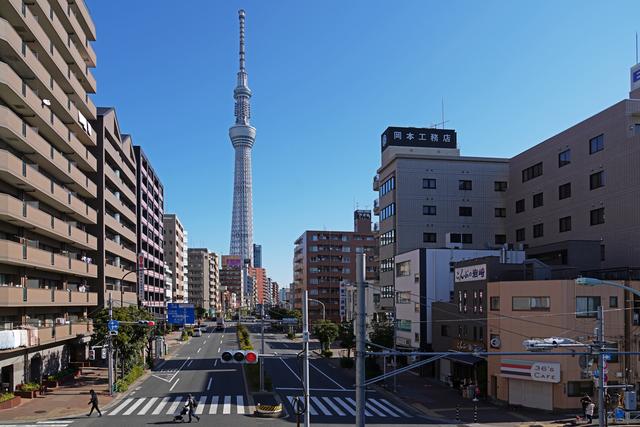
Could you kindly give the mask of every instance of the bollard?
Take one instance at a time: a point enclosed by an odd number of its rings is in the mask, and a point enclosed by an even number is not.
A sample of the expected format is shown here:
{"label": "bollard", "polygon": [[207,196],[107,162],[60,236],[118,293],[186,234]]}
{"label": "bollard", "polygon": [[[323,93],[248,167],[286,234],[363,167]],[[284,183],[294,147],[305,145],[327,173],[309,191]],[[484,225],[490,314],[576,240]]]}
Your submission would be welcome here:
{"label": "bollard", "polygon": [[477,408],[477,404],[474,404],[473,423],[478,423],[478,417]]}
{"label": "bollard", "polygon": [[459,422],[461,421],[460,416],[460,406],[458,403],[456,406],[456,421]]}

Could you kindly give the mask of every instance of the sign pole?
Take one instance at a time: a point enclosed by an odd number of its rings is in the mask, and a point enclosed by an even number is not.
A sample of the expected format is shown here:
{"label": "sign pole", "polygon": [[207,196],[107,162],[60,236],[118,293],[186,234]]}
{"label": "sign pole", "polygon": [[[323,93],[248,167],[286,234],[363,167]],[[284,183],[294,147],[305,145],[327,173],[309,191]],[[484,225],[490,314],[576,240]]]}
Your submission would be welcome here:
{"label": "sign pole", "polygon": [[356,285],[357,299],[356,336],[356,426],[361,427],[365,425],[365,362],[366,323],[365,290],[365,254],[356,254]]}
{"label": "sign pole", "polygon": [[[113,366],[112,343],[112,337],[110,331],[108,331],[107,339],[108,343],[108,378],[109,396],[113,396]],[[108,305],[109,313],[109,321],[113,320],[112,313],[112,294],[110,291],[109,296],[109,301]]]}
{"label": "sign pole", "polygon": [[308,291],[304,289],[303,302],[303,333],[303,382],[304,406],[305,410],[304,415],[304,427],[310,427],[309,396],[309,341],[308,318]]}

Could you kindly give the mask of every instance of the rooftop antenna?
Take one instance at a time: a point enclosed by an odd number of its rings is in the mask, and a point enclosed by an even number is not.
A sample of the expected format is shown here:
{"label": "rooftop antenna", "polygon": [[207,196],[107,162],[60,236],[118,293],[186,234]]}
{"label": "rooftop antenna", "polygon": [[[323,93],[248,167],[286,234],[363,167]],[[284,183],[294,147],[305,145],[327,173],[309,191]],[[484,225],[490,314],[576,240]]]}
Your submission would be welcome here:
{"label": "rooftop antenna", "polygon": [[444,100],[442,97],[441,104],[441,122],[437,123],[432,123],[431,126],[433,128],[438,128],[438,126],[442,126],[442,129],[444,129],[444,125],[450,121],[446,120],[445,121],[444,101]]}

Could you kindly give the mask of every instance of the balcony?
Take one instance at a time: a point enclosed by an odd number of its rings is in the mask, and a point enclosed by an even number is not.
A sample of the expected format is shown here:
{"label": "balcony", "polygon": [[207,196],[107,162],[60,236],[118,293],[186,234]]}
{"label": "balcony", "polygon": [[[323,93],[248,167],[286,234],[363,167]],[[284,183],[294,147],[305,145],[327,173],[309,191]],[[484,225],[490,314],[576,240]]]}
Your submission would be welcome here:
{"label": "balcony", "polygon": [[373,178],[373,191],[379,191],[379,187],[380,183],[379,175],[375,175]]}
{"label": "balcony", "polygon": [[109,189],[105,189],[104,194],[105,200],[113,206],[113,208],[125,216],[128,220],[136,225],[137,221],[136,213],[130,209],[117,197]]}
{"label": "balcony", "polygon": [[121,177],[106,163],[104,167],[105,174],[113,183],[116,187],[117,186],[119,191],[128,198],[131,203],[136,204],[137,200],[135,195],[133,191],[126,185]]}
{"label": "balcony", "polygon": [[91,321],[81,322],[41,327],[37,329],[37,339],[38,345],[42,345],[76,338],[79,336],[87,336],[93,334],[93,325]]}
{"label": "balcony", "polygon": [[135,263],[137,258],[135,252],[134,252],[120,244],[108,238],[105,238],[105,250],[109,252],[133,263]]}
{"label": "balcony", "polygon": [[80,24],[83,30],[88,36],[91,40],[95,41],[96,37],[96,33],[95,26],[92,20],[89,12],[83,0],[74,0],[69,2],[69,9],[72,15],[74,15]]}
{"label": "balcony", "polygon": [[[106,263],[105,264],[105,276],[118,280],[122,280],[125,275],[131,271],[123,267],[119,267]],[[131,286],[131,283],[136,284],[137,282],[137,274],[134,269],[134,272],[128,274],[124,280],[126,286]]]}
{"label": "balcony", "polygon": [[114,232],[121,235],[127,239],[132,242],[136,242],[136,233],[128,228],[123,224],[119,222],[113,217],[111,215],[105,214],[104,218],[105,224],[108,227]]}
{"label": "balcony", "polygon": [[97,212],[71,193],[41,173],[33,167],[6,150],[0,150],[0,177],[9,184],[31,193],[36,198],[42,200],[56,209],[67,214],[80,222],[90,223],[95,224],[97,220]]}
{"label": "balcony", "polygon": [[54,305],[57,307],[86,306],[97,306],[97,293],[93,292],[82,292],[58,290],[54,288],[50,289],[15,287],[0,287],[0,307],[40,307]]}
{"label": "balcony", "polygon": [[[134,170],[131,169],[126,161],[122,159],[123,156],[116,147],[114,147],[112,143],[105,140],[104,146],[105,150],[109,155],[112,159],[115,164],[121,165],[121,172],[129,178],[130,182],[134,183],[138,181],[137,180]],[[121,182],[120,180],[116,182]]]}
{"label": "balcony", "polygon": [[[95,67],[97,63],[96,55],[75,14],[71,12],[67,0],[56,0],[51,2],[52,7],[55,9],[57,16],[60,20],[65,28],[66,32],[70,34],[75,41],[78,48],[86,64],[87,64],[91,67]],[[91,40],[95,40],[95,34],[90,34]]]}
{"label": "balcony", "polygon": [[49,214],[42,211],[30,204],[22,201],[7,194],[0,193],[0,219],[19,226],[27,228],[35,228],[38,233],[49,236],[57,240],[61,240],[81,248],[89,250],[97,250],[97,238],[76,227],[69,224]]}

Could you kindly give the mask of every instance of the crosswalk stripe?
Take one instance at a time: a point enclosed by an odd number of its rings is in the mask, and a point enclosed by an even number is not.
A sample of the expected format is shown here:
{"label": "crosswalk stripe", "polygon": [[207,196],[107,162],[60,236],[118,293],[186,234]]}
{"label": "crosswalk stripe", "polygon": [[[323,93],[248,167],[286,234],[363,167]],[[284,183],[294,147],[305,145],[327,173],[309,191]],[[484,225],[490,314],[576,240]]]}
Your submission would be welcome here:
{"label": "crosswalk stripe", "polygon": [[401,415],[405,417],[410,417],[410,415],[401,409],[396,406],[392,404],[386,399],[379,399],[389,407]]}
{"label": "crosswalk stripe", "polygon": [[203,413],[207,398],[207,396],[201,396],[200,398],[197,406],[195,412],[196,415],[199,415]]}
{"label": "crosswalk stripe", "polygon": [[[346,400],[350,402],[353,406],[354,408],[357,407],[356,402],[351,398],[347,397]],[[365,406],[365,416],[372,416],[371,412],[368,411]]]}
{"label": "crosswalk stripe", "polygon": [[225,396],[224,400],[223,409],[223,414],[230,414],[231,407],[230,400],[231,402],[231,397],[229,396]]}
{"label": "crosswalk stripe", "polygon": [[353,408],[352,408],[344,402],[339,398],[335,398],[334,396],[334,400],[335,400],[348,412],[353,416],[357,415],[356,414]]}
{"label": "crosswalk stripe", "polygon": [[132,398],[128,398],[119,406],[112,411],[107,414],[107,415],[111,416],[116,415],[123,409],[133,400]]}
{"label": "crosswalk stripe", "polygon": [[171,399],[168,397],[164,397],[152,413],[152,415],[159,415],[162,410],[169,401]]}
{"label": "crosswalk stripe", "polygon": [[219,397],[217,396],[213,396],[212,399],[209,410],[209,414],[216,414],[217,410]]}
{"label": "crosswalk stripe", "polygon": [[166,415],[171,415],[175,414],[178,407],[183,398],[182,396],[178,396],[180,397],[176,397],[170,406],[166,413]]}
{"label": "crosswalk stripe", "polygon": [[340,416],[345,416],[345,413],[338,407],[332,402],[330,398],[325,396],[321,398]]}
{"label": "crosswalk stripe", "polygon": [[137,398],[133,405],[128,408],[127,411],[124,412],[123,415],[129,415],[141,404],[147,399],[145,398],[139,398],[138,400]]}
{"label": "crosswalk stripe", "polygon": [[369,399],[368,399],[371,403],[376,405],[384,411],[391,415],[393,417],[398,417],[401,416],[397,414],[397,413],[386,407],[381,403],[376,400],[376,399],[371,398]]}
{"label": "crosswalk stripe", "polygon": [[318,397],[312,396],[314,397],[310,397],[310,398],[313,402],[320,410],[324,415],[332,415],[332,414],[322,403]]}
{"label": "crosswalk stripe", "polygon": [[237,398],[236,399],[237,413],[240,414],[244,414],[245,412],[245,408],[242,394],[235,397]]}
{"label": "crosswalk stripe", "polygon": [[386,417],[387,415],[379,410],[377,409],[379,408],[374,407],[372,403],[367,400],[365,405],[365,409],[366,408],[375,413],[379,416],[382,417]]}
{"label": "crosswalk stripe", "polygon": [[158,400],[158,398],[153,396],[141,410],[137,415],[145,415],[149,410],[154,403],[154,402]]}

